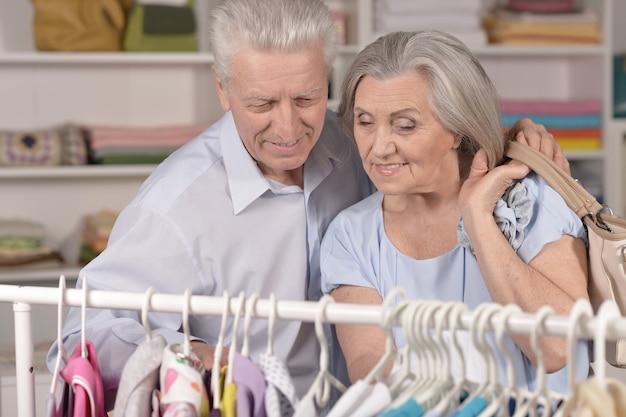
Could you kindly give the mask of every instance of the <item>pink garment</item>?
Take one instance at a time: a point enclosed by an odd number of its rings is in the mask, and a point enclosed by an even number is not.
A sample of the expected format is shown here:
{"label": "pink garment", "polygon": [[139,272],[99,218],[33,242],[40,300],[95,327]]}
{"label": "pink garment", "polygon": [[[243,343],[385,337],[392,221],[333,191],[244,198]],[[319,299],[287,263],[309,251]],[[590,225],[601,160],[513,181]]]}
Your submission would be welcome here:
{"label": "pink garment", "polygon": [[81,357],[81,345],[78,344],[64,369],[59,372],[64,382],[63,395],[59,404],[55,403],[54,398],[49,398],[47,412],[48,417],[107,417],[104,405],[103,385],[95,348],[91,341],[86,341],[86,357]]}

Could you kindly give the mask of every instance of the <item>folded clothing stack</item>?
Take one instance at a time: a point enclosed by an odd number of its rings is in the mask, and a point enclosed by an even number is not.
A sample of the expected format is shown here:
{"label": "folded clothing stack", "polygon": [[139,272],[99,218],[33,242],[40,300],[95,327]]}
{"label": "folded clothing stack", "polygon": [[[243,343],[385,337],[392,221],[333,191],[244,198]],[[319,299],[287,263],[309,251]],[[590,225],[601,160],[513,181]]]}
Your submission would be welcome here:
{"label": "folded clothing stack", "polygon": [[457,37],[470,47],[481,46],[487,43],[487,36],[481,25],[482,0],[374,0],[374,8],[375,12],[374,23],[375,37],[393,31],[437,30],[447,32]]}
{"label": "folded clothing stack", "polygon": [[521,118],[529,118],[535,122],[544,125],[563,149],[568,150],[584,150],[599,149],[602,145],[601,136],[602,114],[602,106],[600,101],[596,99],[570,100],[501,100],[501,106],[503,125],[508,128]]}
{"label": "folded clothing stack", "polygon": [[84,216],[81,240],[80,257],[80,262],[84,264],[88,263],[101,253],[107,246],[110,233],[114,223],[119,213],[108,210],[102,210],[97,213]]}
{"label": "folded clothing stack", "polygon": [[47,267],[60,266],[63,261],[62,256],[57,252],[46,246],[43,242],[46,235],[46,231],[44,226],[37,222],[19,219],[0,219],[0,269],[4,268],[21,267]]}
{"label": "folded clothing stack", "polygon": [[89,144],[92,162],[99,164],[126,164],[159,163],[175,150],[207,129],[209,125],[191,125],[187,126],[136,127],[92,126],[85,126]]}
{"label": "folded clothing stack", "polygon": [[601,42],[601,26],[598,14],[591,10],[583,10],[578,12],[552,13],[537,13],[513,10],[501,8],[486,16],[483,23],[488,34],[489,42],[513,45],[566,45],[597,44]]}

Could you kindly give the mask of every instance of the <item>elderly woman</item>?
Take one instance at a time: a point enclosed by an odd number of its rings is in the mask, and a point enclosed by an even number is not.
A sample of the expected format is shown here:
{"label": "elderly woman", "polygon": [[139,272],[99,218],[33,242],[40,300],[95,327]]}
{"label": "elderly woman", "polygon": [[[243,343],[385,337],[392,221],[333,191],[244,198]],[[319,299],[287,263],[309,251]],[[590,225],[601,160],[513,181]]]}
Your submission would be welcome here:
{"label": "elderly woman", "polygon": [[[339,111],[345,125],[356,141],[363,165],[379,192],[339,213],[327,230],[321,248],[322,288],[339,302],[379,304],[394,287],[403,287],[410,298],[462,301],[472,309],[485,302],[519,305],[524,312],[534,312],[548,304],[559,314],[567,314],[577,299],[587,298],[586,236],[582,223],[555,191],[524,165],[514,161],[504,162],[506,142],[502,130],[496,90],[482,67],[466,46],[454,37],[435,31],[390,33],[370,44],[356,58],[345,79]],[[363,378],[385,352],[385,335],[380,329],[338,324],[337,333],[352,382]],[[565,339],[540,338],[548,375],[547,388],[567,392],[566,350]],[[528,390],[535,390],[536,358],[528,336],[515,336],[507,341],[515,355],[518,385]],[[590,366],[586,344],[578,351],[577,378],[585,377]],[[406,343],[399,331],[395,336],[398,347]]]}

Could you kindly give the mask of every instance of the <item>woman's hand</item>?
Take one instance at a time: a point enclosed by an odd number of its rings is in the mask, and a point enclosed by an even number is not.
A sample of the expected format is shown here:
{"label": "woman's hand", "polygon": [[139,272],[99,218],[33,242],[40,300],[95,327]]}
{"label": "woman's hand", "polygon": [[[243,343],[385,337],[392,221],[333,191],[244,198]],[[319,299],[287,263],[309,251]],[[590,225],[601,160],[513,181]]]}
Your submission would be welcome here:
{"label": "woman's hand", "polygon": [[529,172],[529,168],[525,165],[517,161],[510,161],[489,171],[487,167],[487,158],[485,150],[481,149],[475,154],[468,177],[464,182],[459,193],[458,202],[464,222],[469,221],[477,215],[483,215],[493,218],[493,212],[495,205],[515,179],[519,179],[525,177]]}
{"label": "woman's hand", "polygon": [[542,124],[536,124],[528,118],[517,120],[515,124],[507,133],[509,140],[513,140],[530,146],[540,151],[559,165],[562,169],[571,174],[568,160],[565,157],[561,148],[552,135],[546,129]]}

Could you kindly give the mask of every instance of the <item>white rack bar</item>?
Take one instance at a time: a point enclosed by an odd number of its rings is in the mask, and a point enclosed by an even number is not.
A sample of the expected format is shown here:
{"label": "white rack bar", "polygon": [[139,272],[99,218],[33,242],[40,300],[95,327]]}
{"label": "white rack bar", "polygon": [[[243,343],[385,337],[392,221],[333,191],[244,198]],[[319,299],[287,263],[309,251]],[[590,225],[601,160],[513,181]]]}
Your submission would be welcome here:
{"label": "white rack bar", "polygon": [[[59,305],[59,288],[9,285],[0,285],[0,302],[10,302],[14,303],[16,356],[16,376],[18,392],[18,417],[31,417],[35,415],[34,370],[34,351],[32,333],[31,304]],[[325,321],[330,323],[379,325],[382,321],[384,307],[379,305],[360,305],[341,303],[331,303],[326,306],[324,314]],[[90,308],[103,308],[141,311],[146,297],[144,293],[87,290],[86,298],[86,306]],[[228,302],[224,297],[194,295],[189,298],[189,314],[198,315],[222,315],[225,301],[229,303],[229,315],[233,315],[239,306],[238,294],[229,294]],[[319,315],[319,303],[314,301],[292,301],[278,300],[276,304],[276,319],[283,319],[314,322]],[[155,293],[150,298],[150,311],[159,312],[182,313],[185,300],[184,295],[163,294]],[[509,333],[530,334],[535,324],[535,315],[527,313],[520,313],[511,316],[509,320]],[[544,334],[566,337],[569,322],[568,316],[554,315],[547,318],[544,323]],[[607,323],[606,340],[613,340],[626,337],[626,316]],[[62,299],[63,306],[81,307],[83,303],[84,293],[82,289],[65,289]],[[254,317],[268,318],[273,308],[270,301],[266,299],[258,299],[255,305]],[[595,317],[580,323],[578,336],[582,338],[593,339],[596,321]],[[470,329],[474,320],[474,312],[469,311],[461,315],[461,328]],[[491,329],[495,327],[497,317],[492,317]]]}

